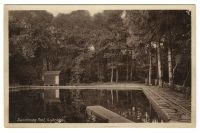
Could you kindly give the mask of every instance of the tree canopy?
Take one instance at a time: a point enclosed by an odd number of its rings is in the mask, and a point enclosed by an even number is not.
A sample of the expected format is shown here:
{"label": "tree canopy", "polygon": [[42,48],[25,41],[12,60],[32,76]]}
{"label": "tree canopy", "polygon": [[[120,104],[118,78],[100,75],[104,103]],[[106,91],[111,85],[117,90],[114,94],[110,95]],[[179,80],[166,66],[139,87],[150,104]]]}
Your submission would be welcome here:
{"label": "tree canopy", "polygon": [[191,12],[184,10],[106,10],[93,16],[86,10],[77,10],[67,14],[59,14],[55,16],[46,11],[9,11],[9,65],[10,83],[15,84],[34,84],[41,79],[44,71],[55,70],[59,70],[63,72],[62,84],[73,84],[97,82],[130,82],[138,80],[143,80],[148,77],[154,79],[161,79],[166,82],[171,82],[182,85],[191,86],[190,82],[191,76],[187,77],[191,71]]}

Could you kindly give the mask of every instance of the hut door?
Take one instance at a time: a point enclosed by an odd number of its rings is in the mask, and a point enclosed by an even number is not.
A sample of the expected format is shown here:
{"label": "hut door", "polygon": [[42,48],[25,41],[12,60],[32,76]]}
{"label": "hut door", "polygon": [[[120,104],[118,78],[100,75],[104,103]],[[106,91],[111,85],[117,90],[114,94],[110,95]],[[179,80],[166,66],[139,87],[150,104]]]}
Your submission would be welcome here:
{"label": "hut door", "polygon": [[59,85],[59,76],[55,76],[55,84],[58,85]]}

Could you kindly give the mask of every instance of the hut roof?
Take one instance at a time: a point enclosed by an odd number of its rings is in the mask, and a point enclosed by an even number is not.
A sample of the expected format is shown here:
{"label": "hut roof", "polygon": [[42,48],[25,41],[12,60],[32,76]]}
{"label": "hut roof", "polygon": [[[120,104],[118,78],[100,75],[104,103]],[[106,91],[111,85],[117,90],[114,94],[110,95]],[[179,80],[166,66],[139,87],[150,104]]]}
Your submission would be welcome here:
{"label": "hut roof", "polygon": [[47,71],[43,73],[45,74],[43,75],[59,75],[61,71]]}

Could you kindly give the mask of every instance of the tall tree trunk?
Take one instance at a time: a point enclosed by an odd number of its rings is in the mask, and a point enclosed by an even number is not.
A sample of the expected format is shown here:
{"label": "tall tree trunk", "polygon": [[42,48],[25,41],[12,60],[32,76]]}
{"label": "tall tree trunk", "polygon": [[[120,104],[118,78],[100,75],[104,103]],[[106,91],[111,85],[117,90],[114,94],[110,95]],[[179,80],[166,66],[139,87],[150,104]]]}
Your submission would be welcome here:
{"label": "tall tree trunk", "polygon": [[[98,58],[99,62],[98,66],[99,64],[98,68],[99,66],[99,77],[98,77],[100,82],[102,82],[102,59],[101,61],[102,57],[102,53],[101,52]],[[100,45],[100,47],[101,47],[101,46]]]}
{"label": "tall tree trunk", "polygon": [[129,76],[129,71],[128,66],[129,68],[128,55],[128,49],[127,52],[127,58],[126,71],[126,80],[127,82],[129,78],[128,74]]}
{"label": "tall tree trunk", "polygon": [[43,71],[47,71],[47,60],[46,56],[43,56]]}
{"label": "tall tree trunk", "polygon": [[132,79],[135,80],[136,78],[136,74],[137,76],[136,71],[136,63],[134,59],[133,61],[133,75]]}
{"label": "tall tree trunk", "polygon": [[149,85],[152,85],[151,77],[152,75],[152,64],[151,51],[149,49]]}
{"label": "tall tree trunk", "polygon": [[112,65],[111,67],[111,84],[113,81],[113,73],[114,69],[113,71],[114,67]]}
{"label": "tall tree trunk", "polygon": [[47,59],[45,55],[43,53],[42,57],[43,59],[42,63],[43,62],[42,70],[42,74],[38,76],[42,76],[41,77],[44,82],[44,72],[47,71]]}
{"label": "tall tree trunk", "polygon": [[50,70],[50,66],[49,59],[46,55],[47,68],[47,72],[48,71]]}
{"label": "tall tree trunk", "polygon": [[158,62],[158,84],[161,88],[162,84],[162,75],[161,62],[160,48],[160,43],[158,43],[157,46],[157,54],[158,58],[157,56]]}
{"label": "tall tree trunk", "polygon": [[118,82],[119,76],[118,71],[118,67],[116,67],[116,84]]}
{"label": "tall tree trunk", "polygon": [[100,63],[98,58],[97,72],[98,71],[97,73],[98,81],[100,81]]}
{"label": "tall tree trunk", "polygon": [[189,76],[190,71],[188,71],[187,74],[186,79],[184,81],[182,86],[185,87]]}
{"label": "tall tree trunk", "polygon": [[[158,83],[158,79],[159,75],[158,77],[158,71],[156,73],[156,80],[155,84],[157,87]],[[158,55],[156,51],[156,62],[158,59]],[[156,65],[156,70],[158,70],[158,64],[157,62]],[[156,46],[156,50],[157,52],[157,48]]]}
{"label": "tall tree trunk", "polygon": [[169,82],[169,86],[172,87],[173,85],[173,77],[172,64],[172,54],[170,46],[168,44],[168,70]]}
{"label": "tall tree trunk", "polygon": [[133,79],[133,62],[131,60],[131,64],[130,77],[130,81],[134,80]]}
{"label": "tall tree trunk", "polygon": [[131,62],[130,75],[130,81],[134,80],[133,79],[133,50],[131,50]]}

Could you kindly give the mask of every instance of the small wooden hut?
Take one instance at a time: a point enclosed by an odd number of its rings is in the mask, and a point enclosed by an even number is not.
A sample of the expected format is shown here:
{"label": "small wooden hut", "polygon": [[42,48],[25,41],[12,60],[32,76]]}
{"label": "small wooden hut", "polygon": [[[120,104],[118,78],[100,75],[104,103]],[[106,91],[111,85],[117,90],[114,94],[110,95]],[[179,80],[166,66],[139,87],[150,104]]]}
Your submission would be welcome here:
{"label": "small wooden hut", "polygon": [[[46,86],[59,86],[60,76],[60,71],[45,71],[43,77],[45,87]],[[55,88],[48,88],[50,89],[45,89],[44,92],[44,98],[45,102],[58,102],[60,99],[60,93],[59,89]]]}
{"label": "small wooden hut", "polygon": [[60,77],[59,79],[60,75],[60,71],[46,71],[44,74],[44,85],[48,85],[46,86],[50,85],[49,86],[59,85],[59,81]]}

